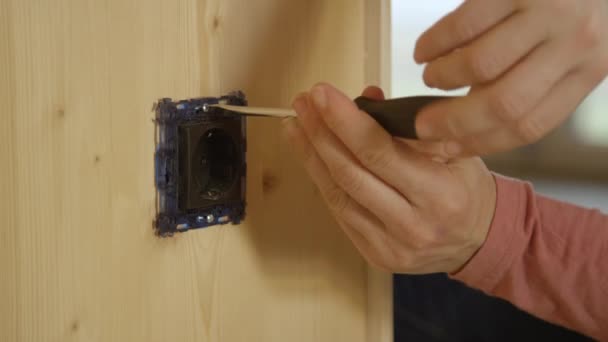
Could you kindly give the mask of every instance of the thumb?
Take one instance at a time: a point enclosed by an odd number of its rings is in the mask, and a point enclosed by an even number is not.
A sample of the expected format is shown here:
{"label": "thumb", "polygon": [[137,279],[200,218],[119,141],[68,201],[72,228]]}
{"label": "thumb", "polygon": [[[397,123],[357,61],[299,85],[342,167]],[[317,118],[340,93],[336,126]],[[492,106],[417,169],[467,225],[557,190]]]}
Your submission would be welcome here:
{"label": "thumb", "polygon": [[362,96],[370,98],[376,100],[384,100],[385,98],[384,92],[381,88],[374,86],[369,86],[362,92]]}

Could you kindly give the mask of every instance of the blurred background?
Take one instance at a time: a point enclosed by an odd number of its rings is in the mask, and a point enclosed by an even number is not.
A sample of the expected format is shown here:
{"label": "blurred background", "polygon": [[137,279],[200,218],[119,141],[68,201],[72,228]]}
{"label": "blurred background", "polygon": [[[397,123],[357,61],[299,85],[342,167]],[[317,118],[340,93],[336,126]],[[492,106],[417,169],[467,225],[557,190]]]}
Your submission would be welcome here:
{"label": "blurred background", "polygon": [[[537,144],[506,153],[485,158],[488,165],[491,169],[503,174],[532,181],[539,192],[584,206],[599,208],[608,213],[608,80],[597,88],[584,102],[567,123]],[[463,1],[459,0],[431,0],[427,1],[393,0],[391,4],[392,10],[391,54],[392,72],[392,97],[425,94],[440,94],[444,92],[427,88],[422,81],[423,67],[416,65],[413,60],[414,46],[419,35],[441,17],[457,7]],[[467,89],[447,93],[450,94],[465,94]]]}

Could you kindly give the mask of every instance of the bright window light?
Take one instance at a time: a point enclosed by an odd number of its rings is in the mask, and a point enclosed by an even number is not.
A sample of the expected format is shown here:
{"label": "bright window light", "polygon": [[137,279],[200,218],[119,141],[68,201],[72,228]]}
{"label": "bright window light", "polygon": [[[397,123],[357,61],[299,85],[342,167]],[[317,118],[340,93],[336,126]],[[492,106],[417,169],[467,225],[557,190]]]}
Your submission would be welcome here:
{"label": "bright window light", "polygon": [[[463,1],[459,0],[431,0],[427,1],[393,0],[391,4],[392,21],[391,44],[392,78],[391,82],[392,90],[392,96],[428,95],[433,94],[445,94],[446,92],[431,89],[426,86],[422,79],[423,67],[416,64],[413,59],[413,54],[416,41],[420,35],[436,21],[457,7]],[[466,93],[465,89],[457,93]],[[449,92],[456,95],[456,92]]]}

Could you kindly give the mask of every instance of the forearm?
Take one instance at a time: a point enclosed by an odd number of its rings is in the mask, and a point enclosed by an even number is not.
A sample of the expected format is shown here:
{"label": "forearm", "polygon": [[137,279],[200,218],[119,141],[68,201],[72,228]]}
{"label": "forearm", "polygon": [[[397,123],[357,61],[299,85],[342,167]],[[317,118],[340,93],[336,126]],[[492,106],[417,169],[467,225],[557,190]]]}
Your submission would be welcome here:
{"label": "forearm", "polygon": [[484,245],[463,270],[452,276],[493,296],[500,297],[531,313],[544,319],[576,330],[598,339],[608,339],[608,310],[604,309],[608,302],[608,216],[596,210],[585,209],[536,195],[529,184],[497,176],[497,206],[493,223]]}

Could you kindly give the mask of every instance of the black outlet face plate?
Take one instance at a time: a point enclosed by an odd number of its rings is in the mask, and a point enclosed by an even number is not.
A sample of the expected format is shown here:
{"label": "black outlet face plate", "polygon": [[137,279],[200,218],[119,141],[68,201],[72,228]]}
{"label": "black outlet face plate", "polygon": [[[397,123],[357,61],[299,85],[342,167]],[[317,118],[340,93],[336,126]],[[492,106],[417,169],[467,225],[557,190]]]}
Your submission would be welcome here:
{"label": "black outlet face plate", "polygon": [[246,142],[245,117],[239,114],[210,106],[219,103],[242,106],[248,105],[242,92],[234,92],[224,96],[189,99],[175,102],[167,98],[161,99],[155,106],[156,126],[155,180],[157,192],[157,214],[154,226],[157,234],[161,236],[170,236],[175,233],[227,223],[237,224],[244,219],[245,211],[246,167]]}

